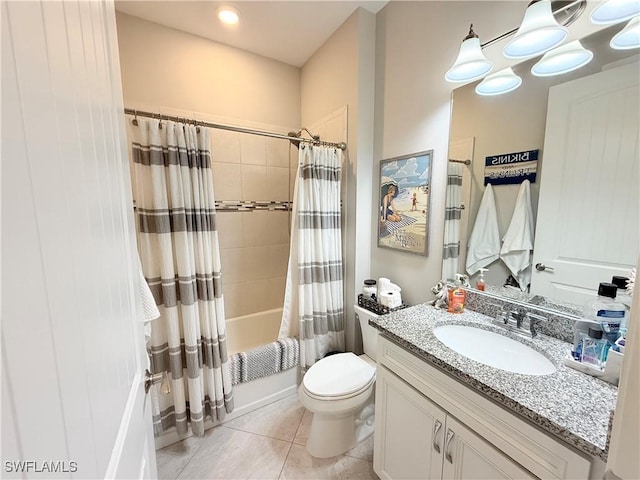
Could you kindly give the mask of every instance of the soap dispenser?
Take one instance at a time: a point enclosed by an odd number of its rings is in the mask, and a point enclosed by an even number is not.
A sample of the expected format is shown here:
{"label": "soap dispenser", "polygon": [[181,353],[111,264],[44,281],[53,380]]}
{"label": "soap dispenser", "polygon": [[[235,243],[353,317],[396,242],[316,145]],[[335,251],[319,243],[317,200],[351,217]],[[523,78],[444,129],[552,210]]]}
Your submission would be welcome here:
{"label": "soap dispenser", "polygon": [[449,300],[448,313],[462,313],[464,309],[466,297],[466,292],[463,287],[464,283],[464,275],[460,274],[456,274],[456,279],[454,288],[450,290],[449,295]]}
{"label": "soap dispenser", "polygon": [[479,276],[476,282],[476,286],[477,290],[484,291],[485,289],[485,281],[484,272],[486,272],[490,269],[484,268],[480,268],[479,271],[480,271]]}

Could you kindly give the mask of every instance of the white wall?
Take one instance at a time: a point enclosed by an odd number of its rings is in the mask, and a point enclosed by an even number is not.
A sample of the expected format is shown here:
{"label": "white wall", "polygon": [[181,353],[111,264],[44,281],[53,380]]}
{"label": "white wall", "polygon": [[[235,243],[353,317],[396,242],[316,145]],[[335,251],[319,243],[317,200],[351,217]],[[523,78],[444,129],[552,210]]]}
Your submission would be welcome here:
{"label": "white wall", "polygon": [[371,217],[370,212],[373,131],[375,15],[363,9],[358,9],[309,60],[302,69],[302,124],[306,126],[314,124],[346,106],[348,113],[347,138],[339,139],[326,137],[331,141],[346,140],[348,147],[343,165],[343,179],[342,188],[343,210],[345,313],[346,324],[345,329],[346,343],[349,350],[360,351],[360,335],[355,328],[353,305],[364,279],[369,278]]}
{"label": "white wall", "polygon": [[443,227],[450,114],[450,95],[455,85],[445,82],[444,75],[456,58],[461,41],[467,33],[470,23],[474,23],[474,29],[485,41],[513,28],[520,22],[523,11],[523,2],[493,2],[471,1],[465,2],[429,1],[425,2],[391,2],[377,15],[376,36],[376,86],[375,109],[374,186],[371,205],[378,205],[379,161],[383,159],[433,149],[434,155],[428,229],[428,256],[424,257],[393,250],[378,248],[375,227],[371,231],[372,252],[371,259],[371,270],[373,277],[387,277],[402,287],[403,299],[410,304],[420,303],[432,297],[430,289],[441,277]]}
{"label": "white wall", "polygon": [[125,105],[129,106],[133,102],[159,108],[167,107],[282,126],[298,125],[300,121],[300,69],[250,53],[118,12],[117,23]]}

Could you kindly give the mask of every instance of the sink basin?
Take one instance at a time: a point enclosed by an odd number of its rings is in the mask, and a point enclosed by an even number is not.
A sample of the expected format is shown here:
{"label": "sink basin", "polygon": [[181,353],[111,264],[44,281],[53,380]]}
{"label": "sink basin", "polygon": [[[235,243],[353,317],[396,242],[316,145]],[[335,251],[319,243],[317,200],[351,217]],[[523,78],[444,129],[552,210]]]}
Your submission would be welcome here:
{"label": "sink basin", "polygon": [[465,325],[442,325],[434,328],[433,333],[445,345],[464,356],[481,363],[492,367],[511,372],[529,375],[546,375],[556,372],[556,367],[544,355],[526,345],[501,334]]}

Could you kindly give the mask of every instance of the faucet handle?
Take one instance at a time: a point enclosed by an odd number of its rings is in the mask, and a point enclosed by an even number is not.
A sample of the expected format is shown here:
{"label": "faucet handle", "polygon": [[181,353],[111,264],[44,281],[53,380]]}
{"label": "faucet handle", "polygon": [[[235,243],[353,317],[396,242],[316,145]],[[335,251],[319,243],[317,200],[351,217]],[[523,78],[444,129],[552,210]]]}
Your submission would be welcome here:
{"label": "faucet handle", "polygon": [[538,335],[537,328],[540,323],[548,321],[548,319],[541,315],[535,314],[528,312],[527,316],[529,319],[529,324],[530,332],[533,339]]}
{"label": "faucet handle", "polygon": [[514,315],[513,315],[516,319],[518,323],[518,327],[519,329],[526,318],[527,318],[528,312],[524,307],[520,306],[518,306]]}

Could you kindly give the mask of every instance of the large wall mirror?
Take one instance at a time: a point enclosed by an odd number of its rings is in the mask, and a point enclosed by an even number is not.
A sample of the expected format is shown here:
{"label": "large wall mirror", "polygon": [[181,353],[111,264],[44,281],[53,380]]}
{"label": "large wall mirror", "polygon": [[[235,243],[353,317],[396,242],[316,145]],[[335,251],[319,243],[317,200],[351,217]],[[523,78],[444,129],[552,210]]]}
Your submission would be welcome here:
{"label": "large wall mirror", "polygon": [[[638,50],[612,50],[608,41],[625,25],[616,25],[582,38],[582,45],[594,53],[594,58],[589,64],[573,72],[552,77],[535,77],[529,71],[538,58],[526,61],[512,68],[522,79],[522,85],[516,91],[496,96],[481,96],[475,93],[477,82],[454,89],[449,159],[472,159],[471,165],[456,165],[462,173],[462,217],[460,223],[460,250],[456,271],[466,273],[467,246],[485,189],[485,158],[501,154],[539,150],[536,179],[529,188],[535,229],[530,288],[503,288],[511,272],[500,259],[492,261],[486,274],[487,290],[525,301],[542,298],[549,300],[549,305],[565,302],[578,305],[597,293],[598,282],[611,281],[612,275],[626,275],[636,265],[639,251],[640,184],[638,135],[640,110],[638,80],[640,73]],[[520,184],[493,186],[500,237],[504,235],[512,219]],[[620,85],[621,71],[633,79]],[[470,276],[471,287],[476,285],[477,274]]]}

